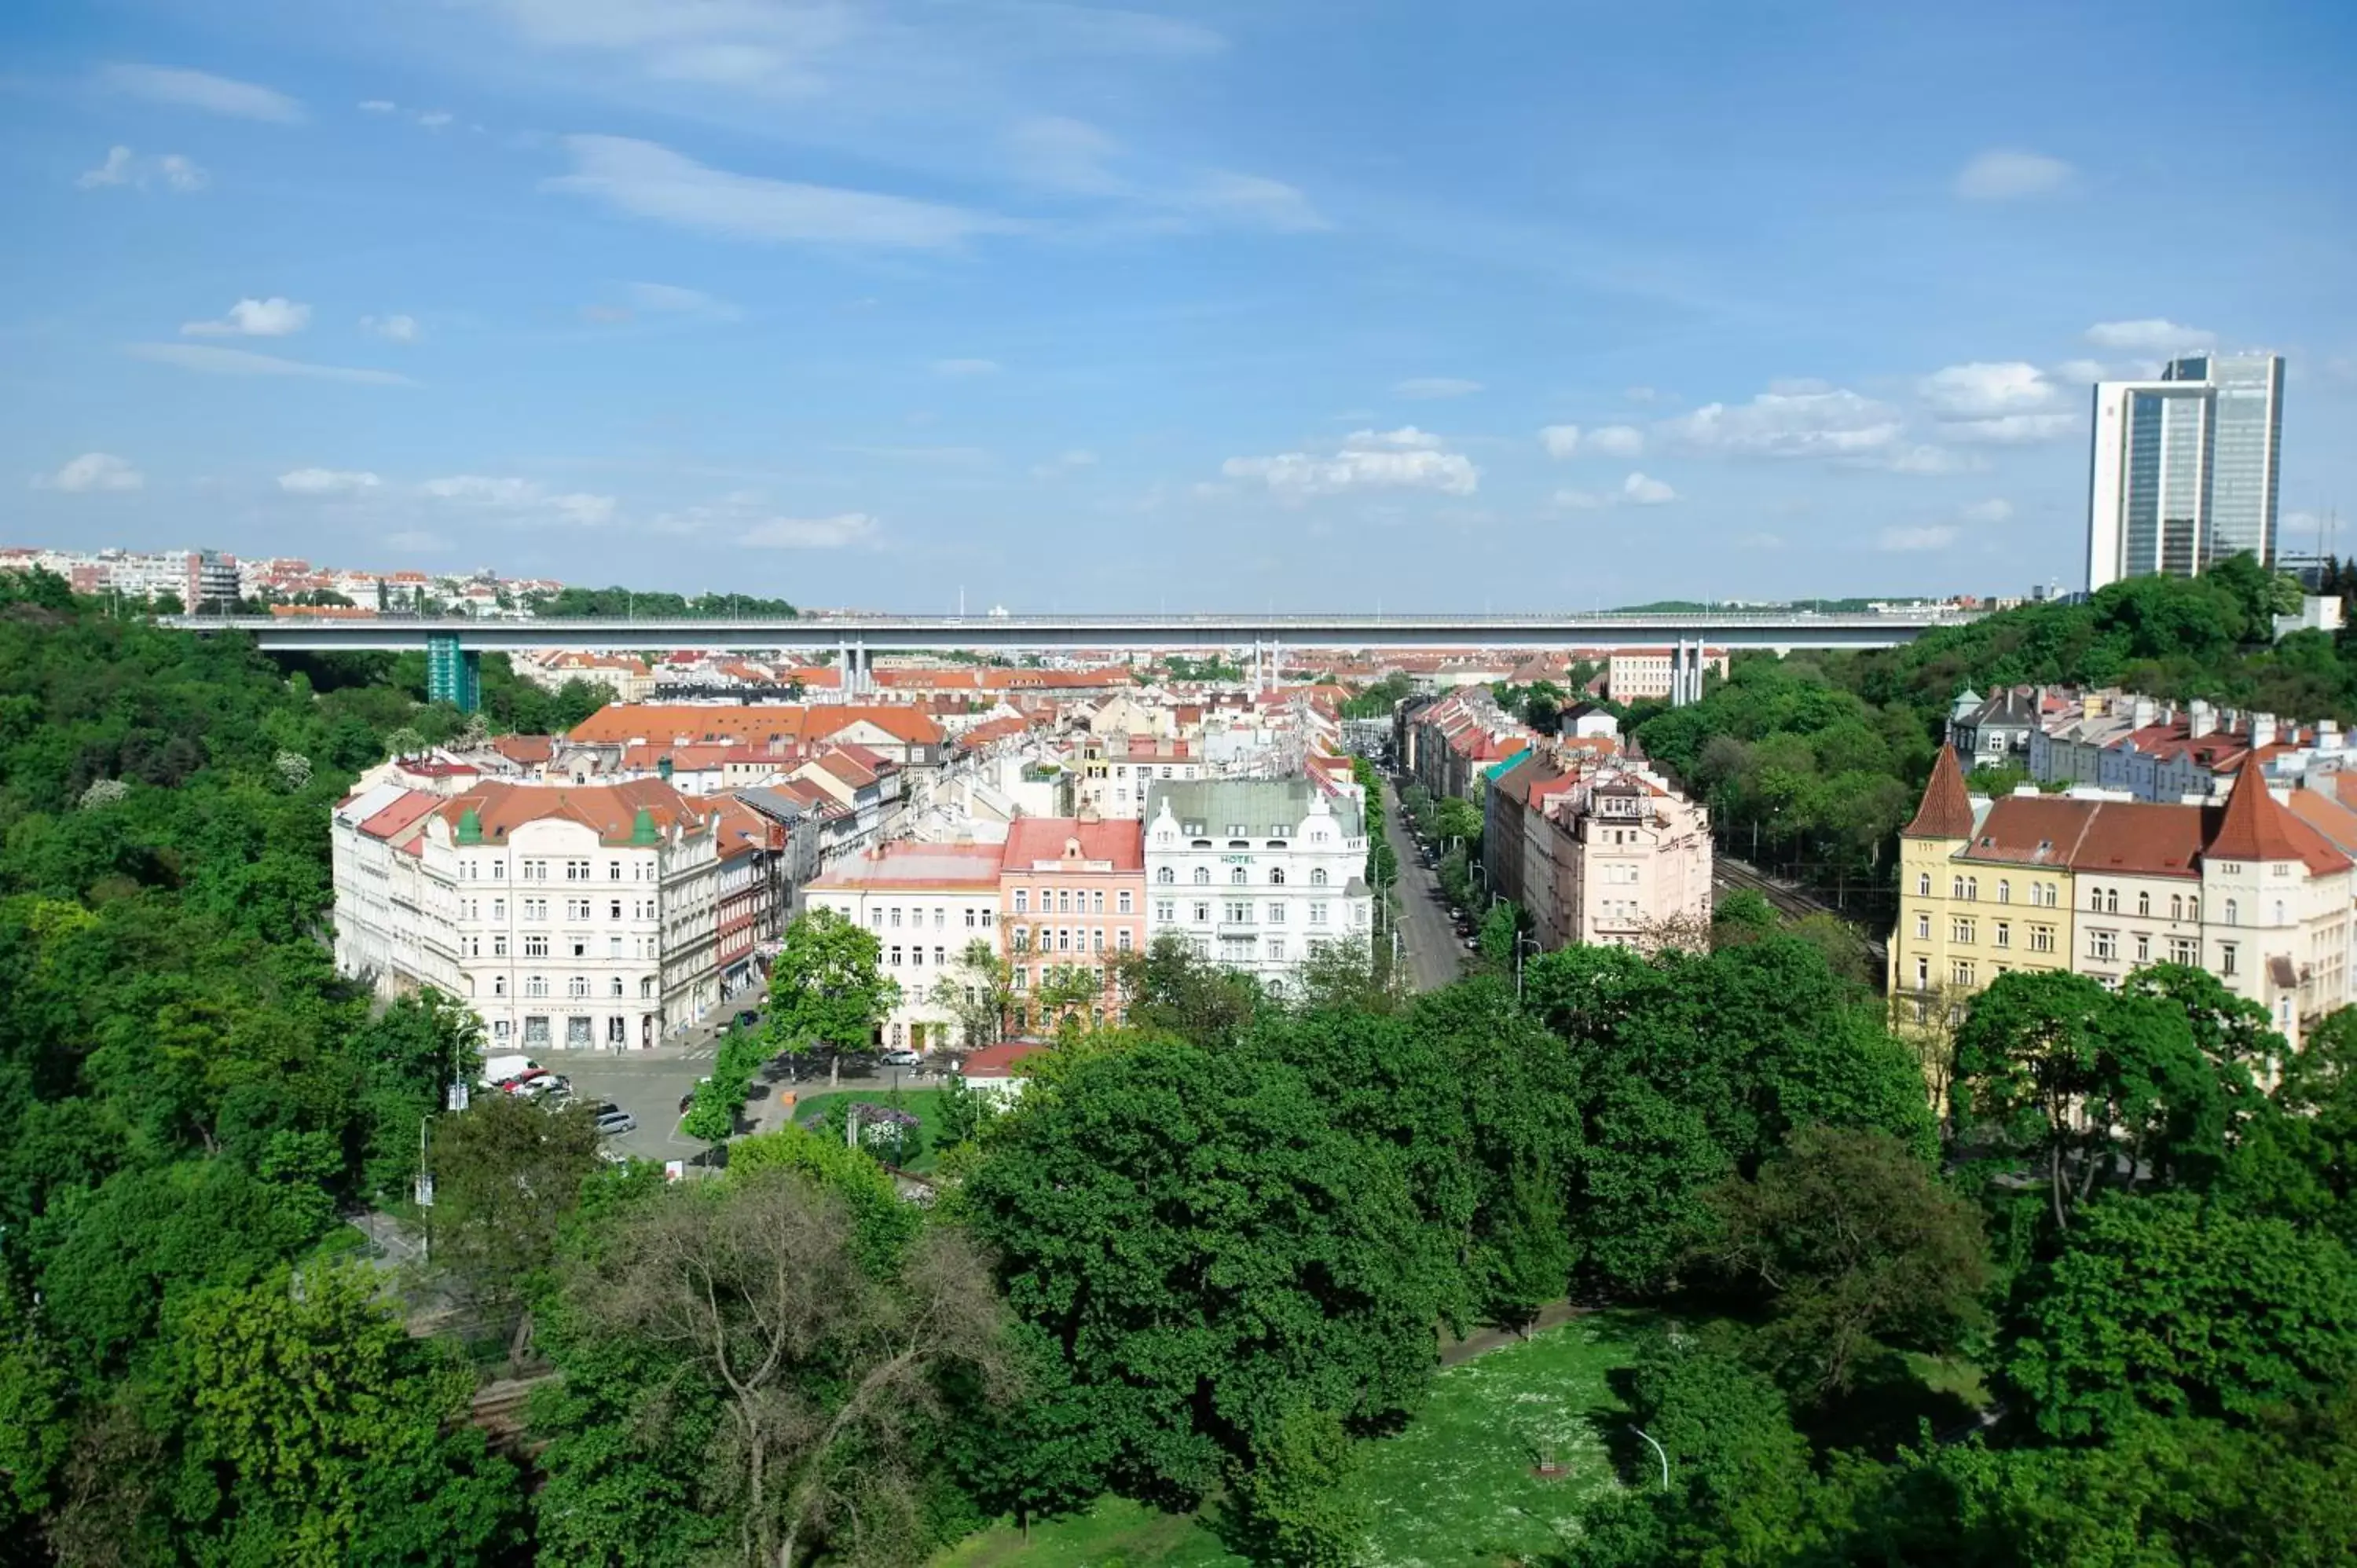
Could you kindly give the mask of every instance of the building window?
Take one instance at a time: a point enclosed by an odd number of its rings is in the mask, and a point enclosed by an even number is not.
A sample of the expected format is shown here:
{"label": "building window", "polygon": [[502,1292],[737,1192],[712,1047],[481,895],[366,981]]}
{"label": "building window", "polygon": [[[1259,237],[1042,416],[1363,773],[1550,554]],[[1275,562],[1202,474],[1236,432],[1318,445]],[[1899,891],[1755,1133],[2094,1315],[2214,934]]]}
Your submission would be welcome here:
{"label": "building window", "polygon": [[1017,952],[1028,952],[1030,945],[1030,935],[1028,927],[1020,927],[1013,929],[1011,936],[1011,949]]}
{"label": "building window", "polygon": [[1157,900],[1154,909],[1154,918],[1157,924],[1168,925],[1175,922],[1175,901],[1166,900]]}
{"label": "building window", "polygon": [[1952,974],[1953,983],[1962,986],[1969,986],[1975,984],[1975,965],[1969,961],[1957,961],[1953,964]]}
{"label": "building window", "polygon": [[889,925],[896,929],[902,926],[902,911],[901,907],[890,907],[889,913]]}
{"label": "building window", "polygon": [[1091,929],[1090,950],[1096,952],[1102,952],[1104,948],[1104,932],[1102,927]]}
{"label": "building window", "polygon": [[507,993],[507,977],[503,975],[494,975],[492,982],[492,996],[497,997],[504,997]]}
{"label": "building window", "polygon": [[2224,923],[2231,928],[2239,924],[2239,912],[2237,900],[2230,898],[2224,902]]}
{"label": "building window", "polygon": [[565,873],[567,881],[587,881],[590,879],[591,865],[590,861],[568,859],[565,863]]}
{"label": "building window", "polygon": [[523,1043],[528,1047],[546,1047],[550,1040],[549,1019],[544,1015],[528,1015],[524,1020]]}
{"label": "building window", "polygon": [[2029,950],[2037,953],[2052,953],[2055,946],[2055,928],[2045,925],[2033,925],[2029,928]]}
{"label": "building window", "polygon": [[1286,956],[1285,940],[1281,938],[1273,937],[1268,940],[1266,955],[1270,961],[1284,961]]}
{"label": "building window", "polygon": [[1271,867],[1268,879],[1272,886],[1283,886],[1286,879],[1284,867]]}
{"label": "building window", "polygon": [[1329,879],[1328,872],[1322,867],[1314,867],[1310,874],[1310,885],[1314,886],[1323,886],[1328,885]]}
{"label": "building window", "polygon": [[610,959],[621,959],[624,955],[623,938],[617,935],[608,938],[608,947],[607,956]]}
{"label": "building window", "polygon": [[507,932],[494,932],[492,940],[493,956],[498,957],[509,956],[509,938]]}
{"label": "building window", "polygon": [[1193,907],[1195,923],[1210,923],[1211,905],[1207,901],[1197,901]]}
{"label": "building window", "polygon": [[2089,944],[2087,956],[2092,960],[2109,961],[2117,959],[2116,933],[2107,930],[2090,930],[2089,935]]}
{"label": "building window", "polygon": [[2287,924],[2287,906],[2283,900],[2276,900],[2273,908],[2273,914],[2274,923],[2277,925]]}
{"label": "building window", "polygon": [[544,958],[549,955],[549,937],[544,933],[526,933],[523,939],[523,957]]}
{"label": "building window", "polygon": [[909,948],[910,962],[913,967],[921,967],[924,962],[924,948],[920,945],[913,945]]}
{"label": "building window", "polygon": [[2170,937],[2168,944],[2169,962],[2190,966],[2198,962],[2198,944],[2194,939],[2180,937]]}
{"label": "building window", "polygon": [[1285,923],[1286,905],[1284,901],[1275,900],[1267,904],[1267,918],[1270,923]]}
{"label": "building window", "polygon": [[2009,879],[2000,879],[1997,885],[1996,896],[1998,904],[2010,904],[2010,886]]}
{"label": "building window", "polygon": [[1962,900],[1964,897],[1964,878],[1961,875],[1953,875],[1952,879],[1952,899]]}
{"label": "building window", "polygon": [[2148,934],[2139,932],[2134,935],[2134,961],[2140,965],[2148,961],[2150,957],[2150,939]]}
{"label": "building window", "polygon": [[1929,897],[1932,894],[1932,875],[1928,872],[1919,873],[1917,881],[1918,896]]}
{"label": "building window", "polygon": [[1102,889],[1091,891],[1090,897],[1090,912],[1100,917],[1105,913],[1105,895]]}
{"label": "building window", "polygon": [[1993,942],[1996,947],[2002,949],[2010,948],[2010,923],[2006,921],[1997,921],[1993,923]]}
{"label": "building window", "polygon": [[1071,951],[1073,947],[1073,930],[1069,928],[1059,928],[1057,931],[1057,951]]}
{"label": "building window", "polygon": [[1117,951],[1125,952],[1131,951],[1133,948],[1133,933],[1129,928],[1123,927],[1116,933],[1115,947]]}
{"label": "building window", "polygon": [[2184,901],[2181,896],[2172,896],[2170,901],[2169,918],[2173,921],[2182,920],[2183,917],[2183,907]]}
{"label": "building window", "polygon": [[1928,990],[1930,985],[1929,975],[1929,959],[1920,956],[1915,961],[1915,983],[1918,990]]}
{"label": "building window", "polygon": [[2148,892],[2139,891],[2136,897],[2136,914],[2140,917],[2148,917],[2151,912],[2151,899]]}
{"label": "building window", "polygon": [[2220,953],[2221,957],[2220,972],[2222,976],[2230,977],[2236,975],[2238,972],[2237,956],[2237,943],[2227,942],[2221,944]]}
{"label": "building window", "polygon": [[[1062,889],[1056,892],[1057,912],[1068,914],[1072,912],[1072,897],[1071,889]],[[1043,890],[1042,911],[1046,911],[1047,907],[1045,895]]]}
{"label": "building window", "polygon": [[1158,885],[1170,885],[1176,882],[1175,869],[1166,865],[1157,869],[1156,878]]}
{"label": "building window", "polygon": [[2107,914],[2116,914],[2119,910],[2118,888],[2113,887],[2105,890],[2104,897],[2104,912]]}
{"label": "building window", "polygon": [[1314,901],[1308,904],[1308,923],[1321,926],[1328,923],[1328,904]]}
{"label": "building window", "polygon": [[528,997],[544,997],[549,994],[547,979],[544,976],[535,974],[525,977],[522,993]]}
{"label": "building window", "polygon": [[587,921],[592,918],[590,901],[586,899],[566,899],[565,904],[565,918],[570,921]]}
{"label": "building window", "polygon": [[1961,944],[1969,944],[1975,940],[1975,923],[1972,919],[1960,918],[1952,920],[1952,940]]}
{"label": "building window", "polygon": [[1915,935],[1918,940],[1929,940],[1931,933],[1931,918],[1928,912],[1918,912],[1915,920]]}
{"label": "building window", "polygon": [[1231,885],[1235,886],[1244,886],[1248,880],[1248,874],[1245,867],[1239,865],[1231,869]]}
{"label": "building window", "polygon": [[1253,906],[1248,902],[1232,901],[1225,904],[1223,918],[1227,923],[1233,924],[1251,923],[1253,917]]}
{"label": "building window", "polygon": [[1209,866],[1197,866],[1194,872],[1193,882],[1199,886],[1208,886],[1212,879]]}
{"label": "building window", "polygon": [[569,938],[570,956],[578,959],[587,958],[588,943],[586,937],[576,935]]}
{"label": "building window", "polygon": [[903,949],[898,945],[894,945],[888,950],[888,962],[891,967],[899,967],[902,966],[903,960],[902,956]]}
{"label": "building window", "polygon": [[1116,910],[1121,915],[1127,916],[1133,913],[1133,895],[1131,890],[1124,889],[1118,891],[1116,897]]}
{"label": "building window", "polygon": [[1028,890],[1025,888],[1016,888],[1013,897],[1013,912],[1019,914],[1028,913]]}

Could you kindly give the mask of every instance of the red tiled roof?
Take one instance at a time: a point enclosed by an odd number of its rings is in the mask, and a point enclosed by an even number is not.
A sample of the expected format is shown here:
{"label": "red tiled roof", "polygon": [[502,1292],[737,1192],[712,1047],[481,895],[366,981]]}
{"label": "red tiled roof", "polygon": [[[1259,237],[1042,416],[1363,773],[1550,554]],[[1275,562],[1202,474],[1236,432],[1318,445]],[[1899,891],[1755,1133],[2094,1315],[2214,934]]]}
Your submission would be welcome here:
{"label": "red tiled roof", "polygon": [[2285,861],[2303,857],[2289,829],[2303,825],[2286,814],[2275,801],[2258,768],[2244,768],[2238,773],[2210,846],[2210,854],[2221,858],[2243,861]]}
{"label": "red tiled roof", "polygon": [[1974,832],[1973,808],[1965,788],[1960,762],[1953,746],[1943,746],[1914,819],[1902,830],[1902,836],[1955,839],[1971,837]]}
{"label": "red tiled roof", "polygon": [[427,814],[441,802],[442,798],[428,791],[408,791],[358,824],[359,831],[377,839],[389,838]]}
{"label": "red tiled roof", "polygon": [[692,833],[710,821],[710,811],[660,779],[636,779],[600,785],[559,787],[486,782],[465,794],[440,801],[438,814],[455,830],[467,811],[476,811],[486,843],[504,843],[517,828],[533,822],[554,818],[572,821],[590,828],[605,842],[621,843],[630,837],[639,810],[645,809],[659,828],[667,830],[676,825]]}
{"label": "red tiled roof", "polygon": [[1014,1041],[991,1046],[976,1051],[965,1058],[960,1075],[968,1078],[1001,1079],[1013,1076],[1012,1069],[1020,1061],[1053,1047],[1037,1041]]}
{"label": "red tiled roof", "polygon": [[1143,872],[1143,823],[1135,820],[1083,821],[1071,818],[1019,818],[1009,824],[1004,861],[1009,872],[1028,871],[1036,863],[1060,860],[1070,841],[1078,839],[1083,860],[1111,862],[1116,872]]}

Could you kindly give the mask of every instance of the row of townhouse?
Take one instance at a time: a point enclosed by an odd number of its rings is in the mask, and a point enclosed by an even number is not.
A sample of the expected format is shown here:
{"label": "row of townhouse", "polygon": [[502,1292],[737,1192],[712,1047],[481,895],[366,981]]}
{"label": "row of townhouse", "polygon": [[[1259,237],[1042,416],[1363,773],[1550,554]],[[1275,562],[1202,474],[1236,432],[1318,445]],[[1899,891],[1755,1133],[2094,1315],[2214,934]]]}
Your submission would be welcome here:
{"label": "row of townhouse", "polygon": [[1360,800],[1307,778],[1153,783],[1146,819],[1017,817],[1001,843],[893,843],[823,874],[806,889],[809,907],[832,908],[877,934],[885,974],[899,983],[901,999],[884,1026],[887,1043],[924,1048],[961,1044],[958,1002],[987,982],[964,961],[977,940],[1009,968],[1018,1028],[1049,1022],[1033,1012],[1040,993],[1077,975],[1093,980],[1093,1013],[1113,1017],[1120,1004],[1109,962],[1168,931],[1202,957],[1282,987],[1329,943],[1371,939],[1372,896],[1362,878],[1368,843]]}
{"label": "row of townhouse", "polygon": [[1470,687],[1432,701],[1403,706],[1396,719],[1395,755],[1403,770],[1436,798],[1455,797],[1480,804],[1489,769],[1524,752],[1539,738],[1536,733],[1501,710],[1485,688]]}
{"label": "row of townhouse", "polygon": [[1967,689],[1952,704],[1945,735],[1967,768],[2016,768],[2040,785],[2123,793],[2138,800],[2170,803],[2223,799],[2246,764],[2254,759],[2273,777],[2298,776],[2312,768],[2336,771],[2350,756],[2348,738],[2331,720],[2308,725],[2283,722],[2272,714],[2218,707],[2200,699],[2179,705],[2133,693],[2023,685],[2001,689],[1986,696]]}
{"label": "row of townhouse", "polygon": [[1968,794],[1956,748],[1943,747],[1915,816],[1900,832],[1900,917],[1889,946],[1889,988],[1902,1022],[1929,1023],[2009,971],[2072,971],[2115,985],[2133,969],[2166,961],[2206,969],[2232,992],[2265,1006],[2277,1029],[2296,1047],[2309,1022],[2350,1002],[2353,843],[2338,843],[2309,819],[2317,816],[2357,842],[2357,814],[2295,789],[2278,801],[2259,767],[2239,770],[2223,802],[2194,803],[2044,795],[2030,789],[1993,800]]}
{"label": "row of townhouse", "polygon": [[1598,735],[1543,740],[1495,769],[1484,800],[1483,865],[1488,890],[1526,911],[1539,951],[1577,944],[1652,947],[1666,942],[1695,943],[1706,937],[1712,908],[1712,842],[1706,810],[1679,794],[1665,779],[1620,753],[1616,736]]}

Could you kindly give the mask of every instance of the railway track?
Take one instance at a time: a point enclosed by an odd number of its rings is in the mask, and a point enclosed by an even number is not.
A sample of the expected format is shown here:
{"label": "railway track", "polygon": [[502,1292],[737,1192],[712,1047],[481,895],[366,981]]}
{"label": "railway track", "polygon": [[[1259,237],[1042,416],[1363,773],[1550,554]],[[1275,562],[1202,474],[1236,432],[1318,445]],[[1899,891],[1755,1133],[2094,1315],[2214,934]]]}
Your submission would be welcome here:
{"label": "railway track", "polygon": [[[1796,918],[1823,914],[1833,916],[1855,926],[1840,910],[1744,863],[1721,854],[1713,855],[1713,880],[1715,888],[1749,890],[1757,893],[1781,913]],[[1860,935],[1878,966],[1887,963],[1887,940],[1876,933],[1859,927]]]}

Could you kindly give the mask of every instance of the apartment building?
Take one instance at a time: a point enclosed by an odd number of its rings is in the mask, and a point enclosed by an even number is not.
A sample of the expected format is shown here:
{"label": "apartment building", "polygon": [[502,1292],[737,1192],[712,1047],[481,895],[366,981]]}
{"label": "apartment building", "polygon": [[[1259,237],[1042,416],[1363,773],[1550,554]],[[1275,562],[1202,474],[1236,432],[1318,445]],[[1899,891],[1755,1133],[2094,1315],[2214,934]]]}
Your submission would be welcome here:
{"label": "apartment building", "polygon": [[1618,753],[1617,742],[1602,736],[1546,739],[1496,774],[1486,797],[1483,849],[1486,879],[1492,893],[1523,908],[1542,951],[1577,943],[1651,947],[1665,941],[1696,941],[1707,930],[1711,908],[1712,844],[1706,813],[1660,776]]}
{"label": "apartment building", "polygon": [[963,963],[964,950],[977,940],[999,948],[1003,846],[996,844],[948,844],[899,842],[870,849],[823,872],[803,890],[806,908],[832,909],[874,933],[881,947],[881,973],[899,986],[899,997],[882,1026],[883,1044],[924,1051],[960,1044],[955,999],[985,981]]}
{"label": "apartment building", "polygon": [[492,1044],[533,1048],[643,1048],[706,1015],[722,998],[717,954],[720,857],[715,811],[653,779],[580,789],[479,781],[447,794],[377,782],[339,803],[331,817],[337,967],[389,995],[431,985],[464,1002],[482,1018]]}
{"label": "apartment building", "polygon": [[1145,851],[1149,932],[1178,934],[1199,954],[1280,987],[1291,982],[1306,960],[1338,940],[1371,939],[1372,897],[1363,877],[1367,843],[1361,803],[1350,798],[1331,799],[1308,778],[1149,784]]}
{"label": "apartment building", "polygon": [[2162,962],[2206,968],[2232,992],[2266,1006],[2278,1031],[2297,1047],[2306,1024],[2350,1001],[2352,860],[2322,833],[2274,798],[2259,768],[2244,769],[2222,805],[2017,794],[1989,801],[1968,795],[1954,749],[1943,748],[1915,817],[1900,833],[1901,916],[1889,945],[1889,993],[1920,1020],[2015,970],[2079,972],[2115,985],[2134,969]]}
{"label": "apartment building", "polygon": [[[1624,704],[1641,700],[1668,700],[1674,695],[1677,661],[1673,650],[1666,648],[1614,649],[1607,657],[1606,683],[1610,699]],[[1697,650],[1703,671],[1725,676],[1729,662],[1727,651]]]}
{"label": "apartment building", "polygon": [[646,662],[637,657],[574,650],[548,650],[517,656],[511,660],[515,673],[525,682],[554,692],[575,681],[607,690],[616,703],[644,703],[654,694],[655,673]]}
{"label": "apartment building", "polygon": [[1095,1017],[1117,1018],[1120,999],[1108,960],[1146,947],[1147,929],[1144,830],[1140,822],[1083,816],[1072,818],[1018,818],[1010,823],[1002,855],[1000,921],[1017,1003],[1017,1029],[1053,1023],[1034,1012],[1030,1000],[1041,988],[1082,971],[1100,975]]}

